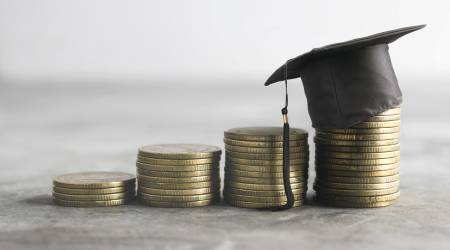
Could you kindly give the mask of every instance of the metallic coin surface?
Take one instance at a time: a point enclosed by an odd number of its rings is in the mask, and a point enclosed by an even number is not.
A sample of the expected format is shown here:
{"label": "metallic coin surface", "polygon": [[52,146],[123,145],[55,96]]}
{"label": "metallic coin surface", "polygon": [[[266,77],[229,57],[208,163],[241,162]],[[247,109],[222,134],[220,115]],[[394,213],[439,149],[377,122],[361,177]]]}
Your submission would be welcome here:
{"label": "metallic coin surface", "polygon": [[[226,156],[226,162],[234,164],[234,163],[238,164],[247,165],[266,166],[272,166],[277,165],[282,166],[283,164],[283,160],[255,160],[238,158],[230,157]],[[288,162],[292,165],[296,165],[302,164],[309,161],[307,160],[309,159],[293,159]]]}
{"label": "metallic coin surface", "polygon": [[316,156],[325,157],[335,158],[346,159],[382,159],[387,158],[398,157],[400,156],[400,152],[399,150],[395,151],[376,153],[358,153],[338,152],[334,152],[321,150],[317,149],[319,150],[316,150]]}
{"label": "metallic coin surface", "polygon": [[316,193],[317,198],[321,200],[343,201],[355,203],[373,203],[394,200],[398,199],[400,197],[400,193],[399,191],[395,192],[396,193],[385,195],[360,197],[354,196],[341,196],[337,195],[329,194]]}
{"label": "metallic coin surface", "polygon": [[139,175],[143,175],[157,177],[163,177],[174,178],[185,177],[183,178],[190,177],[206,176],[217,175],[219,172],[219,168],[215,169],[206,170],[198,171],[176,171],[178,172],[172,171],[155,171],[141,168],[137,167],[137,174]]}
{"label": "metallic coin surface", "polygon": [[143,193],[157,195],[168,195],[172,196],[185,195],[193,195],[206,194],[219,192],[220,189],[218,187],[212,188],[198,188],[192,189],[178,190],[162,189],[150,188],[142,186],[140,186],[138,190],[138,192]]}
{"label": "metallic coin surface", "polygon": [[[228,181],[232,180],[233,181],[243,183],[254,184],[275,185],[283,184],[284,183],[283,178],[258,178],[246,177],[234,176],[228,175],[226,179]],[[291,183],[298,183],[307,182],[307,179],[302,177],[291,177],[290,180]]]}
{"label": "metallic coin surface", "polygon": [[[225,145],[225,147],[226,151],[243,153],[262,154],[282,154],[283,152],[283,148],[281,147],[264,147],[266,148],[258,147],[239,146],[229,145]],[[308,147],[302,146],[292,146],[289,148],[289,152],[292,153],[304,152],[308,152]]]}
{"label": "metallic coin surface", "polygon": [[378,122],[393,121],[397,121],[401,119],[401,115],[385,115],[381,116],[376,115],[376,116],[371,117],[365,121],[368,122]]}
{"label": "metallic coin surface", "polygon": [[128,192],[134,192],[135,190],[135,186],[134,184],[132,185],[124,186],[120,187],[110,188],[88,189],[83,189],[65,188],[54,186],[53,189],[54,192],[64,194],[70,194],[77,195],[75,194],[88,195],[93,195],[110,194]]}
{"label": "metallic coin surface", "polygon": [[397,187],[390,188],[386,189],[382,189],[360,190],[354,190],[342,189],[338,189],[323,187],[315,185],[314,190],[318,193],[325,194],[325,195],[329,194],[345,196],[372,196],[385,195],[392,194],[397,192],[399,188]]}
{"label": "metallic coin surface", "polygon": [[219,175],[215,173],[215,175],[204,176],[188,177],[177,177],[173,178],[165,177],[154,177],[150,176],[140,175],[137,176],[138,182],[141,181],[149,182],[162,183],[193,183],[211,181],[216,181],[219,179]]}
{"label": "metallic coin surface", "polygon": [[[243,195],[250,196],[269,197],[273,197],[286,196],[286,194],[284,190],[274,191],[276,190],[270,191],[265,191],[253,190],[245,189],[229,188],[225,188],[223,194],[229,193]],[[307,190],[302,188],[297,188],[299,189],[292,189],[294,195],[305,195]]]}
{"label": "metallic coin surface", "polygon": [[398,174],[389,176],[381,177],[350,177],[330,176],[324,176],[322,175],[318,176],[318,179],[324,182],[335,182],[339,183],[360,184],[371,184],[399,181],[400,178]]}
{"label": "metallic coin surface", "polygon": [[338,207],[355,208],[373,208],[384,207],[392,205],[398,202],[399,199],[396,199],[382,202],[368,203],[352,203],[348,202],[336,201],[323,200],[315,199],[319,202],[325,205],[330,206]]}
{"label": "metallic coin surface", "polygon": [[139,155],[146,157],[164,159],[185,159],[208,158],[215,158],[219,157],[221,153],[221,149],[215,146],[200,144],[159,144],[155,145],[149,145],[139,148]]}
{"label": "metallic coin surface", "polygon": [[138,162],[145,163],[145,164],[158,165],[180,166],[191,165],[200,165],[217,163],[220,161],[220,157],[207,158],[195,159],[163,159],[151,158],[138,155]]}
{"label": "metallic coin surface", "polygon": [[[281,172],[254,172],[238,170],[235,170],[231,168],[229,170],[226,166],[225,171],[225,173],[231,176],[251,177],[254,178],[283,178],[283,173]],[[290,177],[303,177],[307,176],[307,172],[305,171],[290,171]]]}
{"label": "metallic coin surface", "polygon": [[141,192],[137,194],[141,200],[142,199],[150,201],[173,202],[188,202],[205,200],[218,199],[216,198],[221,196],[219,192],[206,194],[192,195],[178,195],[174,196],[164,195],[154,195]]}
{"label": "metallic coin surface", "polygon": [[[230,193],[226,193],[226,196],[224,193],[224,199],[228,200],[241,201],[247,202],[266,203],[285,203],[288,201],[287,200],[286,196],[270,197],[250,196],[236,194]],[[294,200],[303,200],[303,195],[295,195],[294,193]]]}
{"label": "metallic coin surface", "polygon": [[[262,166],[246,165],[234,163],[227,162],[225,168],[230,169],[244,171],[252,172],[271,173],[280,173],[284,170],[282,165]],[[290,170],[293,171],[307,171],[308,169],[308,164],[306,161],[305,163],[299,164],[291,164],[290,166]]]}
{"label": "metallic coin surface", "polygon": [[378,177],[389,176],[399,174],[400,168],[396,168],[387,170],[375,171],[349,171],[335,170],[325,169],[320,167],[316,167],[316,175],[319,176],[333,176],[354,177]]}
{"label": "metallic coin surface", "polygon": [[[281,206],[285,204],[285,202],[283,203],[262,203],[250,202],[235,200],[226,200],[225,198],[226,203],[233,206],[245,208],[262,209],[266,209]],[[298,207],[303,205],[305,201],[301,200],[297,200],[296,202],[295,200],[293,207]]]}
{"label": "metallic coin surface", "polygon": [[191,189],[204,188],[215,188],[220,187],[220,180],[203,182],[187,183],[161,183],[151,182],[145,181],[141,179],[142,180],[138,180],[139,188],[144,187],[154,188],[156,189],[177,190]]}
{"label": "metallic coin surface", "polygon": [[394,107],[396,108],[392,108],[382,112],[378,113],[377,116],[390,115],[400,115],[401,113],[401,108],[399,107]]}
{"label": "metallic coin surface", "polygon": [[376,165],[391,164],[396,163],[400,161],[400,157],[399,156],[395,157],[379,159],[342,159],[322,157],[316,155],[316,162],[321,163],[319,164],[325,163],[344,165]]}
{"label": "metallic coin surface", "polygon": [[120,172],[108,172],[98,171],[96,172],[83,172],[66,174],[58,176],[53,179],[54,186],[66,188],[82,189],[101,188],[110,188],[115,187],[126,186],[135,183],[135,176],[131,174]]}
{"label": "metallic coin surface", "polygon": [[387,127],[385,128],[371,128],[367,129],[359,128],[337,129],[316,129],[317,132],[327,133],[346,134],[377,134],[396,133],[400,132],[400,127]]}
{"label": "metallic coin surface", "polygon": [[[252,141],[283,141],[283,127],[243,127],[241,128],[236,128],[230,129],[224,132],[225,139],[226,138],[237,140]],[[290,128],[289,132],[289,140],[302,140],[307,139],[309,133],[305,130],[297,128]]]}
{"label": "metallic coin surface", "polygon": [[396,127],[400,126],[400,120],[396,120],[396,121],[375,122],[365,121],[367,122],[362,122],[351,127],[349,128],[372,128],[391,127]]}
{"label": "metallic coin surface", "polygon": [[214,204],[218,202],[218,200],[217,199],[205,200],[189,202],[168,202],[156,201],[148,200],[140,198],[139,201],[142,204],[149,206],[157,207],[172,208],[185,208],[200,207]]}
{"label": "metallic coin surface", "polygon": [[345,183],[329,182],[321,181],[320,179],[316,179],[314,184],[318,186],[325,187],[339,189],[361,190],[378,189],[386,189],[396,187],[400,186],[399,185],[399,181],[375,184],[351,184]]}
{"label": "metallic coin surface", "polygon": [[[283,146],[283,142],[281,141],[253,141],[237,140],[226,138],[223,139],[223,140],[227,146],[231,145],[232,146],[237,146],[255,148],[282,148]],[[290,148],[291,147],[306,147],[308,146],[308,142],[305,138],[305,140],[293,140],[289,141]]]}
{"label": "metallic coin surface", "polygon": [[379,171],[390,170],[395,169],[400,167],[400,162],[396,162],[391,164],[373,165],[345,165],[326,163],[319,162],[315,161],[316,168],[317,168],[329,170],[333,170],[354,171]]}
{"label": "metallic coin surface", "polygon": [[75,194],[76,195],[70,194],[64,194],[53,192],[52,196],[56,199],[70,201],[106,201],[110,200],[127,199],[131,198],[135,196],[135,192],[133,191],[134,192],[124,193],[107,194],[99,195],[95,195]]}
{"label": "metallic coin surface", "polygon": [[[280,184],[266,185],[268,184],[255,184],[243,183],[234,181],[230,181],[226,180],[225,183],[225,188],[248,189],[247,190],[269,191],[284,191],[284,185]],[[304,183],[291,183],[291,188],[293,189],[297,189],[301,188],[306,189],[308,184]]]}
{"label": "metallic coin surface", "polygon": [[105,207],[121,205],[125,204],[130,200],[122,199],[115,200],[99,201],[72,201],[57,199],[53,198],[53,202],[58,205],[62,206],[77,207]]}
{"label": "metallic coin surface", "polygon": [[172,172],[180,172],[195,171],[199,171],[214,170],[219,169],[220,163],[220,162],[211,163],[207,164],[193,165],[182,165],[178,166],[174,165],[175,166],[164,165],[146,164],[148,163],[137,162],[136,165],[139,169],[147,170],[151,171]]}
{"label": "metallic coin surface", "polygon": [[314,142],[317,144],[335,146],[343,146],[364,147],[374,147],[381,146],[394,145],[399,144],[399,139],[374,140],[362,140],[364,141],[356,140],[342,140],[326,139],[319,137],[314,137]]}
{"label": "metallic coin surface", "polygon": [[[226,151],[226,157],[255,160],[283,160],[283,154],[265,154],[245,153]],[[299,152],[295,153],[290,153],[290,159],[303,159],[309,157],[309,154],[306,154],[302,152]]]}
{"label": "metallic coin surface", "polygon": [[396,151],[400,150],[400,144],[389,145],[385,146],[368,147],[358,146],[360,147],[342,146],[329,146],[321,144],[316,144],[316,150],[324,151],[339,152],[360,153],[374,153],[389,152]]}
{"label": "metallic coin surface", "polygon": [[375,134],[343,134],[324,132],[316,132],[316,137],[329,140],[336,140],[351,141],[355,140],[356,141],[375,141],[386,140],[397,139],[400,137],[400,133]]}

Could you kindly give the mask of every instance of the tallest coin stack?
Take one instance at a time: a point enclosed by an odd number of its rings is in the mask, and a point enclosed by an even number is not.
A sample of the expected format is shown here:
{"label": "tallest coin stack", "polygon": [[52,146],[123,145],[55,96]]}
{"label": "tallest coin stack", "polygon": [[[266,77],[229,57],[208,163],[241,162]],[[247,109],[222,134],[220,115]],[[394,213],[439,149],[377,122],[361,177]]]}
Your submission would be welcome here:
{"label": "tallest coin stack", "polygon": [[314,186],[317,201],[328,205],[346,207],[380,207],[393,204],[399,197],[399,176],[400,146],[399,142],[400,122],[400,107],[395,107],[370,118],[366,121],[345,129],[316,129],[316,135],[314,140],[316,144],[316,178]]}

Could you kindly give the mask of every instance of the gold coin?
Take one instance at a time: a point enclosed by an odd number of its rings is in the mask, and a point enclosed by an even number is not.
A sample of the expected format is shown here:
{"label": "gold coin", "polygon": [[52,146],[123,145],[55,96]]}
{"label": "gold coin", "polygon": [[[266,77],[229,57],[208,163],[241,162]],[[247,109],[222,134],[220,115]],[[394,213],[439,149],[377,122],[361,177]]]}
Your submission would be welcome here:
{"label": "gold coin", "polygon": [[327,158],[321,158],[317,156],[316,157],[316,161],[322,164],[323,163],[327,164],[327,163],[343,165],[376,165],[391,164],[396,163],[400,161],[400,157],[395,157],[379,159],[347,159]]}
{"label": "gold coin", "polygon": [[138,190],[139,193],[143,193],[157,195],[164,195],[162,196],[168,195],[172,196],[185,195],[192,195],[207,194],[212,193],[219,192],[220,188],[215,187],[213,188],[197,188],[193,189],[177,190],[172,190],[162,189],[150,188],[142,186],[140,186]]}
{"label": "gold coin", "polygon": [[198,171],[181,171],[177,172],[171,171],[173,172],[167,171],[169,172],[161,171],[154,171],[141,168],[137,167],[137,173],[138,175],[142,175],[156,177],[166,177],[170,178],[189,177],[194,177],[205,176],[218,175],[219,173],[219,168],[215,169],[206,170]]}
{"label": "gold coin", "polygon": [[[225,168],[225,173],[232,176],[252,177],[253,178],[283,178],[283,173],[281,172],[253,172],[247,171],[237,170]],[[307,172],[303,171],[292,171],[291,169],[290,173],[290,177],[303,177],[307,176]]]}
{"label": "gold coin", "polygon": [[126,186],[111,188],[90,189],[83,189],[63,188],[55,186],[53,187],[53,191],[57,193],[65,194],[69,194],[78,195],[76,194],[83,195],[95,195],[110,194],[128,192],[134,192],[135,188],[134,184]]}
{"label": "gold coin", "polygon": [[84,189],[111,188],[116,187],[127,186],[135,183],[135,176],[127,173],[117,172],[83,172],[66,174],[58,176],[53,179],[54,186],[65,188]]}
{"label": "gold coin", "polygon": [[382,177],[349,177],[329,176],[324,176],[322,175],[317,178],[318,179],[324,182],[336,182],[340,183],[359,184],[370,184],[383,183],[390,182],[399,181],[399,175],[397,174],[395,175],[388,176]]}
{"label": "gold coin", "polygon": [[316,167],[316,172],[317,176],[332,176],[353,177],[381,177],[394,175],[399,174],[399,172],[400,168],[396,168],[387,170],[375,171],[348,171],[336,170],[324,169],[320,167]]}
{"label": "gold coin", "polygon": [[395,193],[398,191],[398,187],[396,187],[385,189],[360,190],[352,190],[340,189],[328,188],[315,185],[314,190],[318,193],[319,193],[327,195],[328,194],[346,196],[371,196],[386,195]]}
{"label": "gold coin", "polygon": [[69,194],[65,194],[57,193],[53,192],[53,197],[56,199],[70,201],[103,201],[112,200],[125,199],[129,198],[134,197],[135,193],[134,190],[133,192],[125,193],[106,194],[100,195],[93,195],[77,194],[73,195]]}
{"label": "gold coin", "polygon": [[357,124],[350,127],[351,128],[372,128],[391,127],[396,127],[400,126],[400,120],[396,120],[397,121],[374,122],[368,121]]}
{"label": "gold coin", "polygon": [[[234,163],[227,162],[225,168],[229,169],[252,172],[271,173],[279,173],[283,171],[283,167],[282,165],[262,166],[246,165]],[[306,162],[302,164],[291,164],[290,167],[290,171],[307,171],[308,169],[308,163]]]}
{"label": "gold coin", "polygon": [[209,158],[195,159],[182,159],[178,160],[176,159],[161,159],[145,157],[138,155],[138,162],[147,164],[156,165],[176,166],[195,165],[212,164],[220,162],[220,157]]}
{"label": "gold coin", "polygon": [[[256,160],[271,160],[269,161],[278,160],[283,160],[283,154],[264,154],[246,153],[242,153],[236,152],[226,151],[226,157],[235,158],[245,159]],[[296,153],[290,153],[289,155],[291,160],[298,159],[304,159],[310,156],[309,155],[302,152],[298,152]]]}
{"label": "gold coin", "polygon": [[398,139],[400,135],[399,133],[379,134],[340,134],[336,133],[320,132],[316,132],[316,137],[328,140],[333,140],[354,141],[352,140],[361,141],[378,141],[385,140]]}
{"label": "gold coin", "polygon": [[371,184],[350,184],[346,183],[326,182],[319,180],[321,179],[316,179],[315,185],[322,186],[320,187],[325,187],[339,189],[362,190],[377,189],[386,189],[396,187],[400,186],[399,185],[399,181],[389,182],[385,183]]}
{"label": "gold coin", "polygon": [[[233,181],[243,183],[254,184],[275,185],[282,184],[284,183],[283,178],[260,178],[244,177],[227,175],[226,181],[232,180]],[[307,182],[307,179],[302,177],[291,177],[290,180],[291,183],[298,183]]]}
{"label": "gold coin", "polygon": [[[264,184],[254,184],[244,183],[233,181],[225,181],[225,187],[226,189],[230,188],[243,189],[249,190],[270,191],[284,191],[284,185],[282,184],[268,184],[270,185]],[[301,188],[306,189],[307,187],[307,183],[299,182],[297,183],[291,183],[291,188],[293,189],[297,189]]]}
{"label": "gold coin", "polygon": [[[271,166],[278,165],[282,166],[283,164],[283,160],[255,160],[238,158],[228,157],[227,155],[226,160],[227,163],[238,164],[247,165],[266,166]],[[302,164],[309,161],[306,159],[291,159],[289,163],[291,164],[289,165],[297,165]]]}
{"label": "gold coin", "polygon": [[[255,190],[243,189],[231,188],[227,188],[225,189],[224,190],[224,196],[226,192],[227,193],[230,193],[242,195],[251,196],[260,196],[258,197],[265,196],[271,197],[278,196],[286,196],[285,190],[281,190],[277,191],[276,190],[270,191],[263,191]],[[293,194],[296,195],[305,195],[307,190],[302,188],[297,188],[299,189],[292,189]]]}
{"label": "gold coin", "polygon": [[337,201],[319,200],[318,201],[323,204],[325,205],[337,207],[356,208],[374,208],[390,206],[398,201],[398,199],[394,199],[396,200],[384,201],[385,202],[366,203],[354,203]]}
{"label": "gold coin", "polygon": [[[241,128],[236,128],[230,129],[224,132],[225,138],[237,140],[250,141],[283,141],[283,127],[243,127]],[[305,130],[297,128],[289,128],[289,140],[305,140],[308,136],[308,132]]]}
{"label": "gold coin", "polygon": [[219,179],[219,175],[217,173],[214,177],[214,175],[207,176],[187,177],[183,178],[181,177],[173,178],[145,176],[146,175],[138,175],[138,181],[152,182],[159,183],[193,183],[211,181],[216,181]]}
{"label": "gold coin", "polygon": [[353,140],[346,140],[348,141],[342,140],[326,139],[319,137],[314,137],[314,142],[317,144],[323,145],[338,146],[343,146],[364,147],[376,147],[381,146],[394,145],[399,144],[399,139],[375,140],[367,140],[363,141]]}
{"label": "gold coin", "polygon": [[130,200],[122,199],[113,200],[101,201],[72,201],[64,200],[53,198],[53,202],[58,205],[62,206],[75,207],[105,207],[121,205],[125,204]]}
{"label": "gold coin", "polygon": [[[260,147],[249,147],[239,146],[229,145],[225,145],[225,147],[226,151],[242,153],[263,154],[282,154],[283,152],[283,148],[281,147],[268,147],[264,148]],[[292,154],[302,152],[308,152],[308,147],[302,146],[299,146],[295,147],[290,147],[288,151]]]}
{"label": "gold coin", "polygon": [[316,144],[316,150],[326,151],[339,152],[360,153],[374,153],[389,152],[396,151],[400,150],[400,144],[389,145],[385,146],[367,147],[361,147],[341,146],[329,146],[320,144]]}
{"label": "gold coin", "polygon": [[[283,146],[283,142],[281,141],[267,141],[263,142],[259,141],[253,141],[235,140],[227,138],[224,138],[224,143],[225,141],[226,146],[236,146],[254,148],[282,148]],[[305,138],[305,140],[290,140],[289,143],[290,147],[306,147],[308,146],[308,142]]]}
{"label": "gold coin", "polygon": [[368,122],[378,122],[393,121],[397,121],[401,119],[401,115],[385,115],[381,116],[376,115],[376,116],[371,117],[365,121]]}
{"label": "gold coin", "polygon": [[217,199],[205,200],[189,202],[172,202],[154,201],[143,199],[139,199],[140,203],[145,205],[154,207],[175,208],[185,208],[200,207],[214,204],[218,202],[219,200]]}
{"label": "gold coin", "polygon": [[139,148],[139,155],[146,157],[161,159],[187,159],[210,158],[216,158],[220,157],[221,151],[219,147],[209,145],[197,144],[160,144],[156,145],[149,145]]}
{"label": "gold coin", "polygon": [[400,127],[387,127],[385,128],[371,128],[367,129],[359,128],[336,129],[316,129],[317,132],[327,133],[346,134],[383,134],[396,133],[400,132]]}
{"label": "gold coin", "polygon": [[174,196],[164,195],[155,195],[139,192],[141,193],[138,193],[139,198],[142,199],[150,201],[171,202],[189,202],[205,200],[218,199],[216,198],[221,196],[219,192],[206,194],[194,195],[178,195]]}
{"label": "gold coin", "polygon": [[388,109],[385,111],[378,113],[377,116],[390,115],[400,115],[401,113],[401,109],[400,107],[396,107],[394,108]]}
{"label": "gold coin", "polygon": [[[284,205],[286,203],[262,203],[250,202],[235,200],[225,200],[228,204],[233,206],[245,208],[262,209],[272,208]],[[297,200],[296,202],[295,200],[293,207],[298,207],[303,205],[305,201],[301,200]]]}
{"label": "gold coin", "polygon": [[162,165],[148,164],[140,162],[137,162],[136,165],[139,169],[143,169],[151,171],[172,172],[180,172],[195,171],[199,171],[212,170],[219,169],[220,164],[217,162],[208,164],[194,165],[186,165],[174,166]]}
{"label": "gold coin", "polygon": [[346,159],[382,159],[386,158],[399,157],[400,155],[400,151],[383,152],[379,153],[356,153],[338,152],[334,152],[321,150],[317,150],[316,152],[316,156],[323,157],[335,158]]}
{"label": "gold coin", "polygon": [[389,201],[398,199],[400,196],[400,192],[398,191],[392,194],[375,196],[364,196],[366,197],[360,196],[361,197],[355,196],[340,196],[336,195],[328,194],[317,193],[316,195],[318,199],[323,200],[329,200],[346,202],[359,203],[372,203]]}
{"label": "gold coin", "polygon": [[190,189],[205,188],[215,188],[220,187],[220,180],[210,181],[205,182],[185,183],[162,183],[143,181],[145,180],[139,179],[138,182],[139,188],[144,187],[154,188],[157,189],[178,190]]}
{"label": "gold coin", "polygon": [[[228,200],[241,201],[247,202],[266,203],[271,203],[282,204],[287,202],[287,200],[286,196],[270,197],[266,197],[250,196],[228,193],[225,195],[224,193],[224,199]],[[303,200],[303,195],[294,195],[294,200]]]}
{"label": "gold coin", "polygon": [[400,167],[400,162],[396,162],[391,164],[373,165],[369,165],[365,166],[361,165],[353,165],[355,166],[350,165],[346,165],[334,164],[317,162],[316,160],[316,168],[318,168],[326,170],[332,170],[353,171],[382,171],[395,169]]}

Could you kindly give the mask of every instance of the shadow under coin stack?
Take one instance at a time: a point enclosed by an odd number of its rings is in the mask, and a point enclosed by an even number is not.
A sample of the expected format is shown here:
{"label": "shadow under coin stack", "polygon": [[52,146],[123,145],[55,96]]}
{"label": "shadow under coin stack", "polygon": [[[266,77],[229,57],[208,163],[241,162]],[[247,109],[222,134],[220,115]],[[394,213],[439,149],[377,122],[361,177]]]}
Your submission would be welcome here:
{"label": "shadow under coin stack", "polygon": [[388,206],[397,201],[399,197],[399,175],[400,147],[399,143],[400,123],[400,108],[396,107],[380,113],[366,121],[346,129],[317,129],[315,138],[316,148],[316,178],[314,186],[317,201],[333,206],[366,208]]}
{"label": "shadow under coin stack", "polygon": [[135,176],[127,173],[115,172],[82,172],[78,173],[65,174],[54,178],[53,183],[53,200],[55,204],[63,206],[80,207],[103,207],[121,205],[135,198]]}
{"label": "shadow under coin stack", "polygon": [[[279,127],[247,127],[245,128],[235,128],[224,132],[224,139],[226,152],[225,181],[224,198],[227,203],[234,206],[248,208],[268,208],[277,207],[285,204],[287,202],[283,184],[283,128]],[[306,196],[307,186],[309,152],[308,141],[308,135],[305,130],[292,128],[290,130],[290,181],[295,200],[294,206],[298,206],[302,205]]]}
{"label": "shadow under coin stack", "polygon": [[220,163],[221,149],[214,146],[194,144],[162,144],[158,145],[150,145],[139,148],[137,163],[138,189],[138,197],[141,203],[146,205],[158,207],[196,207],[210,205],[220,200]]}

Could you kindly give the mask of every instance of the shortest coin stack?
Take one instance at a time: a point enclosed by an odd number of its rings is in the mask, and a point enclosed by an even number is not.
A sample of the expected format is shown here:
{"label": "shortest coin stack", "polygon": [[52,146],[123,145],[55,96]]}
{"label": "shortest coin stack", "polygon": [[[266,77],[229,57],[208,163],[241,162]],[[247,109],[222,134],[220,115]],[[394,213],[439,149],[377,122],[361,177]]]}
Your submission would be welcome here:
{"label": "shortest coin stack", "polygon": [[221,149],[214,146],[194,144],[161,144],[144,146],[139,149],[137,162],[138,190],[138,197],[140,202],[146,205],[158,207],[196,207],[210,205],[220,200],[220,173],[219,169],[220,163]]}
{"label": "shortest coin stack", "polygon": [[55,204],[63,206],[80,207],[101,207],[121,205],[135,198],[135,176],[127,173],[117,172],[81,172],[79,173],[64,174],[54,178],[53,183],[53,200]]}

